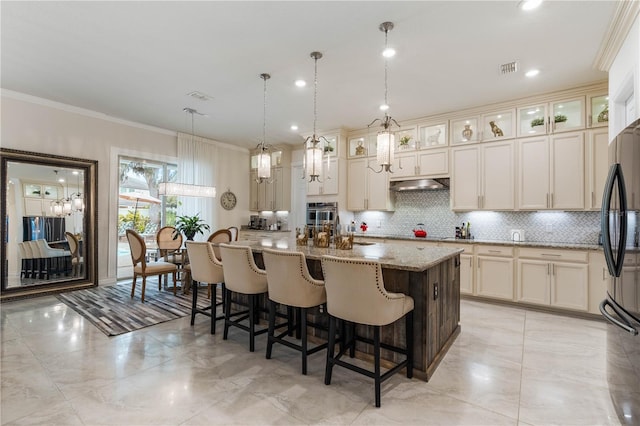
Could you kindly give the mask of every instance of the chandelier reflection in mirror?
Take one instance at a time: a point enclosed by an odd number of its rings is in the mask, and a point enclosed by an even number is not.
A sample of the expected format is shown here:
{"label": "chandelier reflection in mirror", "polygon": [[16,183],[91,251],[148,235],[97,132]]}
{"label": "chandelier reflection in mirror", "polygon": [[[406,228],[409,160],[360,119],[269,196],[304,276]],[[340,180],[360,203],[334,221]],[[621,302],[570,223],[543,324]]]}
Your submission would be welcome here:
{"label": "chandelier reflection in mirror", "polygon": [[384,22],[379,26],[379,30],[385,32],[385,48],[383,52],[385,67],[384,79],[385,83],[384,104],[380,106],[380,110],[384,111],[384,118],[375,118],[367,127],[369,128],[378,121],[383,129],[377,133],[377,148],[376,152],[378,165],[381,166],[380,170],[374,170],[374,172],[379,173],[383,171],[394,173],[391,169],[394,159],[394,149],[395,145],[394,126],[398,131],[400,127],[397,121],[388,114],[389,107],[388,98],[388,58],[395,56],[395,50],[388,47],[388,32],[394,28],[393,22]]}
{"label": "chandelier reflection in mirror", "polygon": [[[329,141],[323,136],[318,137],[316,133],[317,115],[317,60],[323,57],[321,52],[314,51],[310,55],[314,60],[314,111],[313,134],[305,140],[304,144],[303,169],[303,179],[309,178],[309,182],[317,181],[318,182],[323,182],[323,180],[331,179],[328,174],[330,162],[329,149],[330,145]],[[326,153],[326,157],[327,165],[326,170],[327,176],[321,177],[322,169],[323,153]]]}
{"label": "chandelier reflection in mirror", "polygon": [[[158,184],[158,191],[159,195],[172,196],[201,197],[207,197],[216,198],[216,189],[214,186],[196,185],[195,182],[195,153],[191,160],[191,168],[193,172],[193,181],[191,184],[174,182],[162,182]],[[191,139],[192,145],[194,145],[194,114],[205,115],[192,108],[186,107],[182,110],[191,115]],[[194,152],[193,146],[192,147],[192,152]]]}
{"label": "chandelier reflection in mirror", "polygon": [[75,170],[71,173],[78,176],[78,186],[76,192],[69,194],[69,186],[68,182],[69,178],[60,177],[58,170],[54,170],[56,177],[56,181],[61,184],[66,183],[66,195],[60,198],[55,200],[50,203],[50,209],[53,214],[58,217],[69,216],[74,212],[82,212],[84,208],[84,202],[80,188],[79,178],[80,172]]}
{"label": "chandelier reflection in mirror", "polygon": [[266,144],[266,120],[267,98],[267,80],[270,79],[270,75],[266,73],[263,73],[259,76],[264,80],[263,99],[263,130],[262,139],[257,148],[258,153],[257,174],[256,182],[261,183],[265,182],[268,183],[272,183],[271,174],[271,153],[272,147],[270,144]]}

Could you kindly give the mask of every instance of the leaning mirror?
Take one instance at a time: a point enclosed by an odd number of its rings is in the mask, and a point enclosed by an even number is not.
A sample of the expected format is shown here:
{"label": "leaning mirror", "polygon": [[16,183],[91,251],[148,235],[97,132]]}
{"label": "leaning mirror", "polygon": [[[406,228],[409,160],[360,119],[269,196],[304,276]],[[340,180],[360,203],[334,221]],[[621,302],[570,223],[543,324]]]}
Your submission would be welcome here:
{"label": "leaning mirror", "polygon": [[0,149],[2,185],[1,196],[3,200],[1,210],[3,221],[1,236],[2,279],[0,296],[3,300],[93,286],[97,285],[96,214],[96,187],[97,161],[5,149]]}

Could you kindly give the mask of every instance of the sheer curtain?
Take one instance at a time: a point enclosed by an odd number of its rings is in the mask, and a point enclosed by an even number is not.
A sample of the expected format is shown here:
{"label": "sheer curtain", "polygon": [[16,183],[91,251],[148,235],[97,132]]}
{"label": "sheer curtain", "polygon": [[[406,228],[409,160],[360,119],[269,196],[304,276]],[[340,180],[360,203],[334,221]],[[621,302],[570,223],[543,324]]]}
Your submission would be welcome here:
{"label": "sheer curtain", "polygon": [[[178,181],[182,183],[202,185],[216,186],[216,179],[215,166],[218,153],[218,148],[208,139],[178,132]],[[211,230],[203,235],[196,235],[195,240],[204,241],[216,228],[217,219],[215,208],[215,198],[195,197],[178,197],[177,215],[181,216],[185,215],[192,216],[196,214],[210,226]]]}

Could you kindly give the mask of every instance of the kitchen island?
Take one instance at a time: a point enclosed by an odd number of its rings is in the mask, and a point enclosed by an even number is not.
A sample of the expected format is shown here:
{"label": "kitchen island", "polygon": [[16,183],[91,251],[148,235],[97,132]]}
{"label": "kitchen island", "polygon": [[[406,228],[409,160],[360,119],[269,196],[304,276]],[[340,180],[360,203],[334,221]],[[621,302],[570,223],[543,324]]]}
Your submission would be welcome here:
{"label": "kitchen island", "polygon": [[[349,258],[361,258],[379,261],[382,267],[385,288],[392,292],[401,292],[412,296],[415,302],[414,319],[414,375],[426,381],[430,378],[448,349],[460,331],[460,265],[459,256],[461,249],[441,247],[414,247],[397,243],[378,243],[366,245],[354,245],[353,250],[339,250],[332,248],[318,248],[311,245],[297,247],[294,239],[263,238],[257,241],[238,241],[233,244],[248,245],[253,249],[257,265],[264,268],[261,253],[263,248],[268,248],[304,252],[311,275],[315,278],[322,279],[321,256],[330,255]],[[404,321],[399,321],[382,329],[382,341],[401,347],[405,345]],[[370,347],[363,345],[358,347],[359,356],[370,357]],[[383,350],[381,355],[383,359],[396,361],[397,354]],[[326,324],[326,317],[316,312],[312,321]],[[363,326],[358,332],[372,338],[372,331]]]}

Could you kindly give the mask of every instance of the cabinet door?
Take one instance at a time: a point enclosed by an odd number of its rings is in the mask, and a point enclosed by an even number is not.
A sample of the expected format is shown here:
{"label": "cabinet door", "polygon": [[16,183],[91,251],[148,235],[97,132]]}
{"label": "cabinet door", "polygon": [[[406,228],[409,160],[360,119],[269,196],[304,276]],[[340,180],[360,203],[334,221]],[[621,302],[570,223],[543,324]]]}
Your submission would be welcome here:
{"label": "cabinet door", "polygon": [[[392,209],[390,200],[389,179],[389,173],[384,172],[376,173],[368,167],[367,170],[367,180],[366,184],[367,188],[367,196],[366,209],[371,210],[388,210]],[[370,167],[375,168],[377,162],[374,158],[368,161]]]}
{"label": "cabinet door", "polygon": [[250,179],[249,186],[250,184],[249,193],[249,209],[252,211],[258,211],[258,183],[256,182],[257,176],[257,171],[250,171]]}
{"label": "cabinet door", "polygon": [[587,127],[597,127],[608,126],[608,118],[609,113],[608,106],[608,94],[592,94],[587,96],[587,105],[588,111],[587,116],[588,118]]}
{"label": "cabinet door", "polygon": [[[322,193],[322,183],[316,180],[315,181],[309,182],[307,184],[307,196],[321,195]],[[325,177],[323,173],[323,176],[320,176],[320,179],[324,180]]]}
{"label": "cabinet door", "polygon": [[517,109],[517,135],[521,137],[525,137],[539,135],[545,135],[548,131],[548,106],[545,104],[530,106]]}
{"label": "cabinet door", "polygon": [[513,142],[505,142],[503,143],[494,143],[483,146],[482,159],[482,191],[480,208],[492,210],[513,210],[515,206],[515,190],[514,186],[515,174],[515,159],[514,146]]}
{"label": "cabinet door", "polygon": [[549,305],[550,301],[549,286],[550,288],[550,274],[551,264],[545,261],[527,260],[518,260],[517,295],[517,300],[522,302],[545,305]]}
{"label": "cabinet door", "polygon": [[337,195],[339,186],[339,178],[338,159],[333,157],[329,160],[329,164],[324,160],[323,173],[323,177],[321,177],[323,181],[322,185],[321,194],[324,195]]}
{"label": "cabinet door", "polygon": [[556,133],[577,130],[585,128],[585,97],[581,96],[576,98],[559,101],[551,103],[550,109],[552,113],[550,117],[551,128],[551,132]]}
{"label": "cabinet door", "polygon": [[603,251],[594,251],[589,253],[589,261],[588,266],[589,270],[588,285],[588,295],[589,299],[588,306],[588,312],[595,314],[600,314],[599,308],[599,304],[606,298],[607,290],[610,278]]}
{"label": "cabinet door", "polygon": [[272,169],[273,182],[271,183],[272,189],[272,210],[277,211],[290,210],[290,189],[288,184],[289,180],[285,176],[284,169],[281,167],[277,167]]}
{"label": "cabinet door", "polygon": [[348,161],[347,200],[347,209],[354,211],[365,210],[365,202],[367,187],[367,161],[366,157],[361,159],[351,160]]}
{"label": "cabinet door", "polygon": [[496,257],[477,256],[477,295],[491,297],[500,299],[513,300],[513,259]]}
{"label": "cabinet door", "polygon": [[518,205],[520,209],[529,210],[545,209],[548,208],[549,193],[549,142],[547,137],[524,139],[519,141],[518,159],[519,181],[519,194]]}
{"label": "cabinet door", "polygon": [[480,180],[479,159],[480,152],[477,146],[472,147],[456,148],[451,150],[452,159],[451,194],[451,206],[453,210],[473,210],[478,209]]}
{"label": "cabinet door", "polygon": [[593,210],[600,210],[602,202],[602,197],[608,173],[608,128],[602,128],[588,132],[588,158],[589,158],[586,175],[588,180],[586,198],[586,208]]}
{"label": "cabinet door", "polygon": [[[24,198],[25,212],[24,211],[25,216],[42,216],[47,214],[47,212],[43,210],[42,198]],[[50,210],[52,209],[47,209]]]}
{"label": "cabinet door", "polygon": [[551,305],[564,308],[584,311],[588,310],[588,265],[584,264],[556,262],[552,264],[551,299]]}
{"label": "cabinet door", "polygon": [[554,135],[550,137],[551,165],[551,184],[550,207],[554,209],[584,209],[584,132],[576,132],[558,135]]}
{"label": "cabinet door", "polygon": [[447,149],[441,150],[434,150],[426,152],[418,152],[417,171],[417,175],[424,176],[448,176],[449,172],[449,158]]}
{"label": "cabinet door", "polygon": [[392,166],[393,173],[392,177],[395,179],[398,178],[413,177],[417,175],[417,158],[415,152],[404,154],[397,154],[394,159],[393,168]]}
{"label": "cabinet door", "polygon": [[460,254],[460,292],[464,294],[473,294],[474,290],[473,285],[473,255],[465,254]]}

